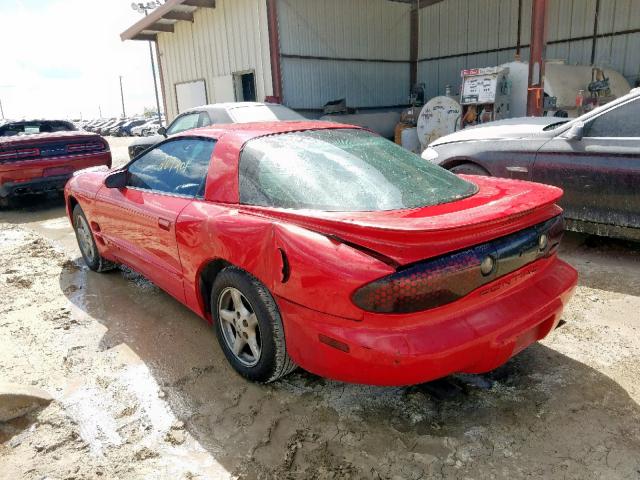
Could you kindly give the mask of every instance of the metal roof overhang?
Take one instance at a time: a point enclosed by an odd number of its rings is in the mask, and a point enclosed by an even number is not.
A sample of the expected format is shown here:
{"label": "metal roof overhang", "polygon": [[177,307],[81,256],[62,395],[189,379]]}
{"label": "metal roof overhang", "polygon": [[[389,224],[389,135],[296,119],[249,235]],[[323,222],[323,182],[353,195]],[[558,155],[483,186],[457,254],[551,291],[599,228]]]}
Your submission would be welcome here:
{"label": "metal roof overhang", "polygon": [[121,40],[156,40],[156,37],[159,32],[173,32],[175,23],[179,21],[189,21],[193,22],[193,12],[199,8],[215,8],[216,0],[167,0],[164,4],[147,15],[129,28],[120,35]]}
{"label": "metal roof overhang", "polygon": [[[215,0],[167,0],[162,6],[154,10],[121,34],[120,36],[123,41],[128,40],[156,40],[158,32],[174,32],[174,24],[180,21],[189,21],[193,22],[193,12],[199,8],[215,8]],[[388,0],[393,2],[413,4],[419,8],[423,8],[440,2],[443,0]]]}

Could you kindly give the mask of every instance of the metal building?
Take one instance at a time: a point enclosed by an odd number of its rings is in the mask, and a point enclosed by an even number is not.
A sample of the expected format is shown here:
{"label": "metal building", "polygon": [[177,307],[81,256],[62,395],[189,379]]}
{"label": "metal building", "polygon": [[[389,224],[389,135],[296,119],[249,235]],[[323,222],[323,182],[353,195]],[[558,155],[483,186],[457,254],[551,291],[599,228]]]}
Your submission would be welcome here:
{"label": "metal building", "polygon": [[[299,110],[319,110],[329,100],[346,98],[348,106],[356,108],[389,108],[407,104],[412,83],[425,83],[427,98],[443,93],[446,85],[459,86],[461,69],[496,65],[513,60],[517,52],[526,61],[531,30],[532,0],[169,0],[121,35],[123,40],[150,40],[156,43],[167,118],[171,118],[191,104],[271,98]],[[640,0],[547,0],[547,37],[546,58],[588,65],[592,63],[621,71],[633,86],[640,77]]]}

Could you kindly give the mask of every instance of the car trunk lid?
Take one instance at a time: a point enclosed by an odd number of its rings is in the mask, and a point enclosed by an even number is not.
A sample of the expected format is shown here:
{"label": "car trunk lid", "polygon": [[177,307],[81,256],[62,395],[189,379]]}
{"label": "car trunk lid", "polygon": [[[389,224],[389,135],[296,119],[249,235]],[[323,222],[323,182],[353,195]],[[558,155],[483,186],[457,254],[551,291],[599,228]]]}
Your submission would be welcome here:
{"label": "car trunk lid", "polygon": [[397,266],[405,265],[492,240],[540,223],[561,213],[561,209],[554,203],[562,196],[562,189],[534,183],[484,177],[466,176],[464,178],[478,186],[478,192],[470,197],[444,204],[407,210],[372,212],[328,212],[304,210],[290,210],[248,206],[241,207],[246,212],[270,217],[294,223],[366,251],[387,263]]}

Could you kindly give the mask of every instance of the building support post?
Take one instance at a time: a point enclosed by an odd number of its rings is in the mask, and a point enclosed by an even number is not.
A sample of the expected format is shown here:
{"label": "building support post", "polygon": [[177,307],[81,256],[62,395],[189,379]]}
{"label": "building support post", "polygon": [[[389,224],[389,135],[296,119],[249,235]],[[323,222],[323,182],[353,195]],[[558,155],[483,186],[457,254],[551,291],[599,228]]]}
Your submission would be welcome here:
{"label": "building support post", "polygon": [[418,82],[418,70],[419,40],[419,4],[420,0],[413,0],[411,4],[410,17],[410,83],[409,87],[411,92],[413,88]]}
{"label": "building support post", "polygon": [[156,75],[155,64],[153,54],[152,41],[148,41],[150,57],[154,87],[155,95],[157,111],[158,122],[161,127],[163,126],[162,122],[160,105]]}
{"label": "building support post", "polygon": [[596,0],[594,20],[593,35],[592,39],[591,62],[592,67],[595,63],[597,47],[598,33],[599,20],[600,8],[600,0]]}
{"label": "building support post", "polygon": [[531,34],[528,85],[527,100],[527,116],[542,116],[544,107],[544,61],[546,46],[546,30],[547,8],[547,0],[533,0],[532,16],[531,21]]}
{"label": "building support post", "polygon": [[277,0],[267,0],[268,29],[272,79],[273,91],[273,96],[267,99],[281,104],[283,101],[280,45],[277,5]]}
{"label": "building support post", "polygon": [[163,71],[161,55],[159,45],[157,37],[154,43],[155,43],[155,50],[158,67],[158,73],[160,81],[160,84],[163,102],[162,101],[165,116],[165,120],[168,121],[167,98],[165,88],[165,83]]}

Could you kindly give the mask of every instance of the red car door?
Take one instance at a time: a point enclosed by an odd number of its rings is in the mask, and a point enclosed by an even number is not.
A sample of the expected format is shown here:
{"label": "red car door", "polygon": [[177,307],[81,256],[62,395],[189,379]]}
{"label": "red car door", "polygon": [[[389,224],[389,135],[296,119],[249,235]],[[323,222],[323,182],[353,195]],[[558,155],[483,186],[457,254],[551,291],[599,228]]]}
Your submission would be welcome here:
{"label": "red car door", "polygon": [[200,138],[180,137],[161,144],[126,167],[128,178],[126,188],[102,188],[97,195],[97,207],[94,217],[99,226],[102,237],[111,247],[118,259],[140,273],[179,300],[184,301],[183,274],[177,244],[175,227],[176,221],[182,210],[196,198],[201,198],[204,192],[204,184],[214,146],[214,140]]}

